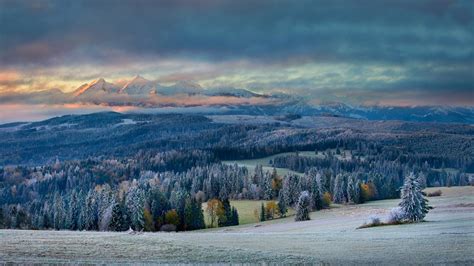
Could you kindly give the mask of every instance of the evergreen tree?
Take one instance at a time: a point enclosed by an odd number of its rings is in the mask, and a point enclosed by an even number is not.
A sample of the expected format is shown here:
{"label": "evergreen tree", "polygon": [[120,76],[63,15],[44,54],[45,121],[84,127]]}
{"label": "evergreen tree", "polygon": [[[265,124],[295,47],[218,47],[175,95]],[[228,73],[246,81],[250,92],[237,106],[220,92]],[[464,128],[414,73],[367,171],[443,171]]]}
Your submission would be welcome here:
{"label": "evergreen tree", "polygon": [[360,192],[361,194],[360,187],[361,183],[358,179],[354,187],[354,193],[353,197],[354,199],[354,203],[358,204],[361,203],[360,200]]}
{"label": "evergreen tree", "polygon": [[288,210],[287,209],[287,205],[283,195],[280,190],[278,201],[278,206],[279,212],[281,217],[285,217]]}
{"label": "evergreen tree", "polygon": [[425,216],[428,212],[431,207],[428,204],[428,200],[423,197],[421,185],[417,177],[416,178],[412,171],[405,179],[404,185],[401,190],[401,202],[398,204],[405,215],[405,219],[412,222],[418,222],[422,221]]}
{"label": "evergreen tree", "polygon": [[78,227],[77,223],[78,221],[79,215],[79,211],[78,196],[76,190],[73,190],[70,195],[70,198],[68,202],[68,211],[66,219],[66,228],[72,230],[76,230]]}
{"label": "evergreen tree", "polygon": [[125,207],[120,203],[115,203],[112,210],[112,217],[109,225],[109,229],[113,231],[124,231],[128,229],[129,225],[126,220],[127,220],[125,211]]}
{"label": "evergreen tree", "polygon": [[317,171],[313,168],[308,172],[309,176],[308,180],[310,184],[309,185],[311,196],[312,209],[317,210],[321,210],[323,207],[322,196],[321,189],[321,185],[320,174],[316,172]]}
{"label": "evergreen tree", "polygon": [[232,207],[232,225],[239,225],[239,217],[238,212],[236,208]]}
{"label": "evergreen tree", "polygon": [[226,199],[222,201],[224,212],[224,213],[220,218],[219,216],[218,225],[220,227],[228,226],[232,225],[232,212],[230,203],[228,199]]}
{"label": "evergreen tree", "polygon": [[262,222],[266,220],[266,215],[264,203],[262,202],[261,206],[260,215],[260,221]]}
{"label": "evergreen tree", "polygon": [[54,198],[53,210],[54,214],[53,223],[54,221],[54,227],[56,230],[63,229],[64,223],[64,210],[63,201],[61,197],[58,192],[56,192]]}
{"label": "evergreen tree", "polygon": [[269,200],[272,199],[273,195],[272,182],[273,184],[272,175],[268,172],[269,171],[265,172],[264,176],[263,193],[264,193],[263,197],[265,200]]}
{"label": "evergreen tree", "polygon": [[0,206],[0,229],[6,228],[4,226],[4,215],[3,208],[4,207]]}
{"label": "evergreen tree", "polygon": [[308,192],[306,191],[301,192],[297,205],[296,210],[295,222],[296,221],[303,221],[310,220],[309,211],[310,213],[310,202],[311,200]]}
{"label": "evergreen tree", "polygon": [[155,230],[158,231],[164,223],[164,214],[170,209],[170,205],[168,200],[162,192],[157,188],[153,189],[152,189],[148,195],[148,205],[150,206],[151,210],[150,210],[153,217],[153,220],[155,224]]}
{"label": "evergreen tree", "polygon": [[301,188],[302,183],[299,176],[294,174],[290,174],[286,175],[283,181],[282,191],[284,195],[285,199],[287,205],[292,206],[297,203],[302,187]]}
{"label": "evergreen tree", "polygon": [[97,230],[98,228],[98,218],[97,203],[94,189],[90,189],[86,197],[85,204],[86,202],[84,213],[84,229],[87,230]]}
{"label": "evergreen tree", "polygon": [[333,196],[333,202],[336,203],[343,203],[344,201],[343,179],[343,178],[342,174],[337,174],[334,181]]}
{"label": "evergreen tree", "polygon": [[133,230],[142,230],[144,227],[144,194],[142,189],[136,186],[130,188],[126,197],[127,212],[130,216],[131,223]]}
{"label": "evergreen tree", "polygon": [[203,215],[201,207],[201,203],[193,198],[191,198],[186,201],[185,212],[185,230],[194,230],[201,229],[205,228],[204,216]]}
{"label": "evergreen tree", "polygon": [[357,201],[356,196],[355,187],[353,177],[349,177],[349,179],[347,185],[347,199],[348,203],[355,203]]}

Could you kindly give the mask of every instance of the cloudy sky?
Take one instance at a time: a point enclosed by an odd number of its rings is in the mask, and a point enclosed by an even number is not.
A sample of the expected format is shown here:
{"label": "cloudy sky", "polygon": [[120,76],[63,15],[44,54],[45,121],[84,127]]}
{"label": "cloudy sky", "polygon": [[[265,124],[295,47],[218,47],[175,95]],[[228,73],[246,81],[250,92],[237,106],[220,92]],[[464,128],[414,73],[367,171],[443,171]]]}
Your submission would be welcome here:
{"label": "cloudy sky", "polygon": [[196,82],[206,88],[224,86],[250,89],[257,92],[289,92],[318,102],[327,100],[363,104],[400,105],[474,105],[474,5],[472,0],[361,1],[272,1],[256,0],[222,1],[217,0],[185,1],[120,1],[106,0],[96,1],[0,0],[0,92],[6,93],[31,91],[58,88],[66,92],[99,77],[112,81],[127,80],[137,74],[167,84],[183,80]]}

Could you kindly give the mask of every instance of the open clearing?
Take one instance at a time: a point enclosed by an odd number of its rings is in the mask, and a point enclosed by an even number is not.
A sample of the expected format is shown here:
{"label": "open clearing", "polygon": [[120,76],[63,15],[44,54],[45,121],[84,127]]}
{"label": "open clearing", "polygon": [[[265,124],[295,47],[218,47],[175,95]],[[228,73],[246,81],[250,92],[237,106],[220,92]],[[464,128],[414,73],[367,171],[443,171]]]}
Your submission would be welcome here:
{"label": "open clearing", "polygon": [[[258,222],[259,215],[255,216],[255,210],[260,211],[262,202],[266,204],[271,201],[261,200],[231,200],[230,202],[231,206],[235,207],[238,211],[239,217],[239,224],[243,225],[246,224],[254,223]],[[210,225],[210,218],[206,211],[207,203],[203,203],[202,207],[204,212],[205,221],[208,226]],[[294,215],[295,211],[290,207],[288,210],[287,216]]]}
{"label": "open clearing", "polygon": [[43,231],[0,230],[0,262],[31,263],[135,263],[139,262],[170,263],[221,263],[225,262],[244,263],[325,263],[338,264],[342,263],[407,264],[462,264],[473,265],[474,259],[474,187],[460,187],[446,188],[442,187],[443,196],[429,198],[431,205],[435,207],[428,215],[425,223],[370,228],[356,230],[370,215],[375,214],[383,217],[391,208],[396,206],[399,200],[391,200],[377,201],[355,206],[347,206],[311,213],[312,221],[294,223],[292,217],[261,223],[183,233],[146,233],[139,235],[132,235],[125,233],[101,232]]}
{"label": "open clearing", "polygon": [[[223,163],[228,164],[236,164],[242,167],[247,167],[251,175],[254,171],[257,165],[262,165],[263,171],[272,171],[274,167],[270,163],[270,161],[273,161],[275,157],[292,155],[296,155],[296,152],[284,152],[261,158],[255,159],[233,160],[223,161]],[[327,156],[321,151],[316,152],[314,151],[297,151],[298,155],[302,157],[309,157],[324,158]],[[351,160],[352,158],[350,150],[345,150],[341,149],[341,153],[346,155],[344,156],[336,154],[336,149],[330,149],[334,156],[340,160]],[[281,168],[275,167],[278,175],[283,176],[290,173],[291,174],[301,175],[303,174],[286,168]]]}

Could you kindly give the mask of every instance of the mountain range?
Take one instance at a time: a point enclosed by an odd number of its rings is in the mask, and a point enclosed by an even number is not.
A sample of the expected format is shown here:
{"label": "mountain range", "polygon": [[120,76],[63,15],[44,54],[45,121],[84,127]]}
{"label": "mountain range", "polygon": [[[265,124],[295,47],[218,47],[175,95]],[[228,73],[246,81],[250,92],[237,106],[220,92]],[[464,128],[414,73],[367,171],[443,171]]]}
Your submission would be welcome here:
{"label": "mountain range", "polygon": [[204,88],[196,83],[188,81],[181,81],[169,86],[165,86],[138,75],[129,81],[121,85],[108,82],[104,79],[100,78],[80,86],[72,92],[65,93],[58,89],[54,89],[28,93],[0,93],[0,104],[16,103],[37,104],[90,104],[104,106],[132,106],[137,108],[158,109],[164,107],[171,112],[170,107],[181,110],[209,114],[260,115],[283,116],[289,115],[308,116],[332,116],[371,120],[394,120],[432,122],[451,122],[469,124],[474,124],[474,107],[424,106],[403,107],[397,106],[354,106],[338,102],[329,102],[316,105],[301,97],[280,92],[275,94],[260,94],[249,90],[230,87]]}
{"label": "mountain range", "polygon": [[214,96],[241,97],[245,98],[256,97],[262,97],[266,96],[243,89],[238,89],[230,87],[207,89],[202,88],[199,84],[188,81],[180,81],[173,85],[169,86],[164,86],[155,81],[148,80],[141,76],[137,75],[123,86],[116,85],[108,82],[102,78],[93,81],[82,85],[72,92],[72,96],[84,99],[91,97],[124,96],[132,96],[136,98],[148,98],[152,95],[166,96],[183,95],[191,96],[195,95]]}

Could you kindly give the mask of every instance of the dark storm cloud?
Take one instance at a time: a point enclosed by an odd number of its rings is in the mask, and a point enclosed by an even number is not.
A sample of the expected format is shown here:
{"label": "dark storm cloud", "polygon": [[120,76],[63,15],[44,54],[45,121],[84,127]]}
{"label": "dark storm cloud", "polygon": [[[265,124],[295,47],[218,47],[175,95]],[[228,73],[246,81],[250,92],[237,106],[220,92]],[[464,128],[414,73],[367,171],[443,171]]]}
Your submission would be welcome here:
{"label": "dark storm cloud", "polygon": [[162,56],[196,56],[216,60],[237,57],[246,57],[267,60],[285,60],[296,57],[302,60],[335,61],[372,60],[387,62],[421,61],[450,62],[473,60],[472,50],[468,46],[473,43],[473,17],[472,4],[468,1],[397,1],[195,1],[7,1],[3,3],[0,15],[2,26],[0,30],[3,63],[44,63],[70,54],[81,55],[102,62],[113,59],[116,55],[109,50],[116,49],[126,54],[141,56],[155,55]]}
{"label": "dark storm cloud", "polygon": [[[257,64],[282,65],[346,63],[356,65],[373,64],[405,68],[404,77],[397,82],[387,83],[362,82],[358,84],[348,83],[347,88],[370,89],[444,89],[461,90],[472,89],[474,53],[474,5],[472,1],[450,1],[446,0],[424,1],[263,1],[142,1],[16,1],[2,0],[0,4],[0,61],[3,66],[29,68],[45,67],[55,65],[95,64],[99,67],[131,61],[159,60],[163,58],[180,58],[216,63],[234,60],[248,60]],[[305,79],[281,80],[279,84],[297,84],[312,87]],[[365,73],[352,73],[352,79]],[[436,70],[438,66],[445,66],[440,70]]]}

